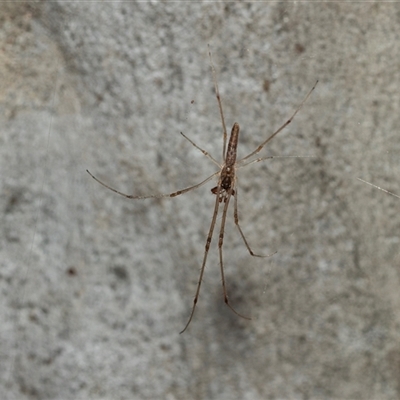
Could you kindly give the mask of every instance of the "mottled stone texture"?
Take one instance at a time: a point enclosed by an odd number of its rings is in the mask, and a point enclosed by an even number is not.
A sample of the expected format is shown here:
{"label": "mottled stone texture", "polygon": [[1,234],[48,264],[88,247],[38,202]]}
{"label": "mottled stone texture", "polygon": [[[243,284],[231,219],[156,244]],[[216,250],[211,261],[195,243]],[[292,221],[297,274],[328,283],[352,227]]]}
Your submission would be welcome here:
{"label": "mottled stone texture", "polygon": [[[400,194],[400,49],[399,40],[400,5],[395,3],[282,3],[82,2],[44,1],[33,3],[2,3],[0,9],[0,127],[0,398],[5,400],[88,399],[398,399],[400,395],[400,200],[359,182],[357,176]],[[207,53],[207,44],[211,45],[229,132],[234,122],[240,123],[239,158],[250,152],[287,119],[318,78],[318,87],[292,124],[278,135],[259,155],[312,155],[316,158],[276,158],[238,170],[238,197],[241,225],[255,253],[278,252],[267,260],[250,257],[229,213],[224,248],[227,285],[233,307],[254,319],[248,322],[235,316],[223,303],[216,245],[213,241],[197,310],[188,331],[179,335],[189,315],[213,208],[215,183],[173,199],[131,201],[106,190],[90,178],[85,169],[116,188],[134,194],[171,192],[195,184],[214,172],[215,166],[179,134],[180,130],[220,161],[222,145],[222,131]]]}

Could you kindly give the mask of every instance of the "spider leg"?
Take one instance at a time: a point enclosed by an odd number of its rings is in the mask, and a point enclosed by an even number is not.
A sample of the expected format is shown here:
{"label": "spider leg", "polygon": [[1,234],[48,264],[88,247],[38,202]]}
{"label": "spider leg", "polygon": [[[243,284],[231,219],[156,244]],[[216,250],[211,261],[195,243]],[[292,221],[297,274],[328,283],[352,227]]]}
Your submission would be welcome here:
{"label": "spider leg", "polygon": [[208,46],[210,62],[212,73],[214,83],[215,93],[216,95],[221,118],[223,131],[223,142],[222,157],[223,161],[225,161],[226,151],[227,135],[227,131],[223,112],[221,99],[218,85],[217,81],[216,72],[213,61],[211,51],[209,43]]}
{"label": "spider leg", "polygon": [[89,170],[86,170],[87,172],[92,178],[103,186],[112,191],[127,198],[132,199],[139,199],[156,198],[175,197],[179,195],[183,194],[189,191],[197,188],[203,185],[209,181],[215,176],[219,174],[219,170],[198,184],[189,187],[169,194],[161,194],[142,196],[129,195],[121,192],[107,185],[101,181],[89,172]]}
{"label": "spider leg", "polygon": [[375,185],[360,178],[356,178],[360,181],[365,183],[382,191],[395,197],[400,198],[400,196],[393,193],[376,185]]}
{"label": "spider leg", "polygon": [[263,147],[269,142],[288,125],[290,124],[296,115],[300,110],[308,99],[318,83],[318,79],[312,88],[303,100],[289,119],[277,130],[263,142],[252,152],[240,160],[240,162],[241,162],[248,159],[262,150]]}
{"label": "spider leg", "polygon": [[201,148],[197,145],[182,132],[180,132],[182,136],[186,139],[195,147],[199,150],[213,162],[220,168],[221,168],[221,165],[206,151]]}
{"label": "spider leg", "polygon": [[226,202],[224,203],[223,216],[222,214],[221,226],[220,230],[218,248],[219,248],[220,268],[222,282],[224,301],[227,306],[237,315],[242,318],[249,320],[251,320],[251,318],[243,315],[236,311],[230,303],[228,298],[225,280],[223,262],[223,256],[222,249],[224,236],[224,232],[226,219],[230,198],[232,194],[233,188],[230,188],[228,192]]}
{"label": "spider leg", "polygon": [[243,232],[239,224],[238,210],[237,201],[237,196],[238,190],[236,185],[236,192],[234,198],[234,217],[235,225],[236,225],[247,248],[251,256],[263,258],[265,257],[269,257],[277,253],[277,250],[273,253],[266,255],[259,255],[254,253],[251,248],[247,241]]}
{"label": "spider leg", "polygon": [[251,161],[249,161],[243,164],[241,162],[242,160],[239,161],[236,168],[238,169],[252,164],[270,159],[279,158],[313,158],[317,156],[268,156],[266,157],[258,158]]}
{"label": "spider leg", "polygon": [[214,211],[209,231],[206,242],[204,255],[199,278],[195,295],[192,308],[191,313],[187,322],[184,328],[180,333],[181,334],[186,331],[193,317],[199,296],[202,281],[208,254],[212,238],[214,230],[220,202],[219,199],[219,194],[221,190],[221,181],[218,184],[217,194],[214,209]]}

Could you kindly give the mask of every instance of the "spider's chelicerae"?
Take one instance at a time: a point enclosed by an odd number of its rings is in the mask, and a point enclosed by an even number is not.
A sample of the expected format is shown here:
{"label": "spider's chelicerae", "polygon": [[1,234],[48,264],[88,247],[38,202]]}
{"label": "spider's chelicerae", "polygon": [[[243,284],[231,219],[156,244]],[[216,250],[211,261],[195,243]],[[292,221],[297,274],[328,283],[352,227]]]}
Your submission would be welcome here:
{"label": "spider's chelicerae", "polygon": [[239,231],[245,245],[251,256],[258,257],[268,257],[276,253],[263,256],[254,253],[249,245],[239,224],[237,204],[238,193],[236,171],[239,169],[254,163],[274,158],[274,156],[263,157],[254,159],[253,157],[261,151],[268,142],[269,142],[290,123],[310,96],[319,81],[317,81],[307,95],[288,120],[254,150],[246,156],[237,161],[237,148],[240,129],[239,124],[235,122],[232,128],[228,144],[227,141],[227,132],[215,70],[210,49],[209,50],[209,55],[216,96],[222,123],[223,133],[222,163],[220,163],[207,152],[201,148],[185,135],[181,131],[181,135],[200,151],[218,167],[217,171],[201,182],[193,186],[168,194],[160,194],[143,196],[129,195],[121,192],[105,184],[98,179],[87,170],[91,177],[99,183],[110,190],[129,199],[141,199],[154,198],[175,197],[200,187],[215,177],[219,180],[217,184],[211,191],[216,197],[211,223],[207,238],[198,282],[193,304],[189,318],[184,328],[180,333],[185,332],[193,318],[200,291],[203,276],[210,246],[218,214],[220,208],[222,208],[222,217],[220,227],[218,245],[223,294],[225,304],[237,315],[243,318],[250,320],[251,318],[242,315],[236,311],[230,303],[228,298],[224,273],[223,255],[222,250],[227,212],[231,198],[233,195],[234,213],[234,221]]}

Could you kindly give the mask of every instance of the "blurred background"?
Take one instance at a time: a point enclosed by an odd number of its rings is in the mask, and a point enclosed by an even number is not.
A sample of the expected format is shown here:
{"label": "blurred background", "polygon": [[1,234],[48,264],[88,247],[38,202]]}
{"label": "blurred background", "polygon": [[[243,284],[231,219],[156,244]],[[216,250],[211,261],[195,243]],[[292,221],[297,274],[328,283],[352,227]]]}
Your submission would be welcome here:
{"label": "blurred background", "polygon": [[[399,42],[400,5],[395,3],[369,3],[121,2],[67,2],[53,1],[2,3],[0,10],[0,210],[0,398],[5,399],[340,399],[400,399],[400,282],[399,267],[400,201],[355,179],[359,177],[400,195]],[[238,318],[223,303],[217,246],[213,240],[197,309],[188,331],[179,335],[189,317],[214,206],[213,183],[173,199],[128,200],[102,187],[86,174],[86,169],[118,190],[137,195],[168,193],[198,183],[215,171],[215,166],[179,134],[180,130],[217,159],[222,160],[222,130],[208,57],[208,43],[212,50],[228,131],[236,121],[240,124],[239,157],[244,157],[287,120],[318,78],[318,87],[292,123],[266,146],[259,156],[316,156],[312,158],[276,158],[238,170],[238,202],[241,225],[254,252],[264,254],[278,251],[272,258],[256,259],[248,254],[229,212],[224,245],[225,271],[231,303],[240,313],[253,316],[251,322]]]}

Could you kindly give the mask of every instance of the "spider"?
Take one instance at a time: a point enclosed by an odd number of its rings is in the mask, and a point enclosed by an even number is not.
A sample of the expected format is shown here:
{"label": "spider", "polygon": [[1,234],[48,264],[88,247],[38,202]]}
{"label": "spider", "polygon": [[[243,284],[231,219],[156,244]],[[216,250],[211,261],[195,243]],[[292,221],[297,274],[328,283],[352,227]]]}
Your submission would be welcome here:
{"label": "spider", "polygon": [[220,163],[207,152],[196,144],[183,133],[180,132],[182,136],[201,152],[218,167],[218,170],[200,183],[172,193],[141,196],[126,194],[115,189],[102,182],[87,170],[88,174],[101,185],[114,192],[129,199],[140,199],[174,197],[178,196],[200,187],[209,182],[212,178],[217,177],[218,181],[217,185],[210,190],[215,196],[215,201],[210,228],[207,236],[201,268],[191,312],[187,322],[181,333],[185,332],[192,320],[197,304],[210,246],[212,239],[217,218],[220,208],[222,208],[222,216],[219,233],[218,247],[219,253],[219,262],[222,284],[223,296],[225,304],[238,316],[245,319],[250,320],[251,318],[243,315],[236,311],[230,303],[227,292],[224,272],[223,255],[222,251],[224,236],[226,218],[229,205],[232,197],[234,206],[234,222],[250,255],[256,257],[269,257],[276,253],[265,255],[258,255],[253,252],[239,224],[237,201],[238,193],[236,171],[248,165],[276,157],[272,156],[264,157],[254,159],[250,159],[260,152],[264,147],[269,142],[286,127],[290,124],[316,87],[318,80],[288,120],[271,135],[265,140],[253,151],[241,159],[237,161],[237,150],[240,127],[236,121],[233,125],[228,143],[227,142],[227,132],[216,74],[211,52],[209,45],[208,52],[213,79],[215,93],[217,100],[223,131],[222,164]]}

